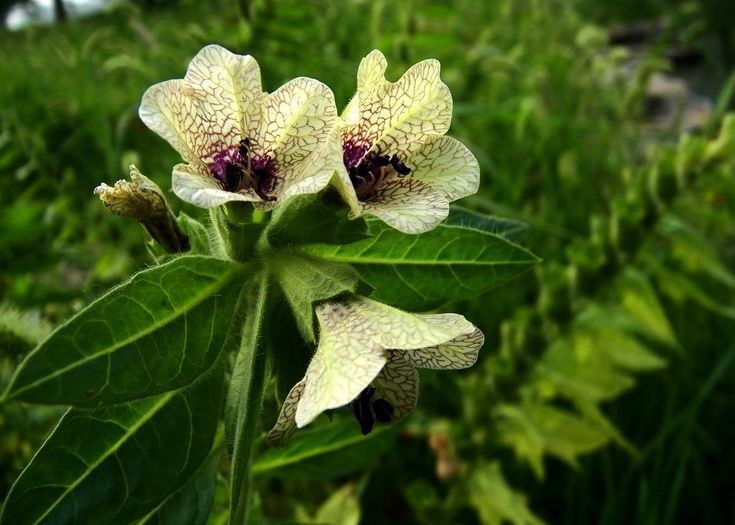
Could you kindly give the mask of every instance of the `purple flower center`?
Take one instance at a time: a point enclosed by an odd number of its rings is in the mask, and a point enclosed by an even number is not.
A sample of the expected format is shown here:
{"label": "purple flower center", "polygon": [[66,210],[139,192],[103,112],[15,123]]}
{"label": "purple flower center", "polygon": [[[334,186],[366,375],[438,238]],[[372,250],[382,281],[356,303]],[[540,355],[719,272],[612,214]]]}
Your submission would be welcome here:
{"label": "purple flower center", "polygon": [[369,151],[369,146],[346,140],[343,144],[343,162],[349,173],[350,180],[355,190],[358,200],[365,202],[374,197],[382,182],[390,175],[407,176],[412,172],[399,158],[395,153],[391,156],[373,151]]}
{"label": "purple flower center", "polygon": [[277,165],[274,159],[266,155],[257,155],[252,152],[250,139],[244,138],[239,144],[214,155],[213,161],[209,166],[212,174],[220,183],[225,191],[236,192],[246,189],[252,189],[263,201],[275,201],[276,197],[269,194],[274,191],[277,180]]}

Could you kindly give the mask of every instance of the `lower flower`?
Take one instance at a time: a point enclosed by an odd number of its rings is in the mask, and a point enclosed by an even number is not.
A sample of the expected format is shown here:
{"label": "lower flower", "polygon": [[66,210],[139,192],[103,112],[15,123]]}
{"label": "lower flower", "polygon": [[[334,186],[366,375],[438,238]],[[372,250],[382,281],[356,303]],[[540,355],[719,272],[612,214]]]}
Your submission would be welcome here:
{"label": "lower flower", "polygon": [[282,444],[295,430],[308,424],[324,411],[350,405],[365,435],[376,424],[393,422],[409,414],[415,407],[418,395],[418,375],[415,367],[438,369],[461,369],[473,365],[484,340],[482,332],[459,314],[411,314],[359,296],[351,296],[340,300],[323,303],[315,307],[319,328],[319,345],[303,379],[292,388],[283,404],[278,420],[268,435],[268,442],[273,445]]}

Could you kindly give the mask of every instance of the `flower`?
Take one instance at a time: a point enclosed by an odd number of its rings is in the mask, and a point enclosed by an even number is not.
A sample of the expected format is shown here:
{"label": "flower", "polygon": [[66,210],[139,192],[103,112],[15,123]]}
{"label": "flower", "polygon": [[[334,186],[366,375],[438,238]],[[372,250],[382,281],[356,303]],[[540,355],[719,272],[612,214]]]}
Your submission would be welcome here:
{"label": "flower", "polygon": [[96,187],[94,192],[108,209],[115,214],[134,219],[141,223],[153,238],[170,253],[176,253],[188,251],[190,247],[188,238],[180,229],[172,212],[169,207],[161,190],[154,182],[142,174],[133,164],[129,168],[130,181],[118,180],[113,187],[103,183]]}
{"label": "flower", "polygon": [[337,117],[333,94],[327,86],[314,79],[302,77],[290,81],[269,95],[262,91],[259,65],[252,56],[234,54],[217,45],[210,45],[203,48],[192,60],[183,79],[170,80],[152,86],[144,93],[139,111],[142,122],[165,139],[178,151],[185,162],[173,168],[173,190],[181,199],[204,208],[211,208],[230,201],[249,201],[262,208],[269,209],[293,195],[319,192],[329,181],[332,175],[324,170],[312,169],[323,160],[317,152],[332,128]]}
{"label": "flower", "polygon": [[447,216],[450,202],[475,193],[479,185],[479,166],[474,156],[462,143],[445,135],[451,123],[452,100],[449,88],[440,80],[440,63],[435,60],[425,60],[414,65],[394,84],[385,79],[387,63],[383,54],[375,49],[361,61],[357,76],[357,92],[344,111],[328,144],[331,158],[340,158],[335,164],[336,174],[335,184],[350,208],[352,218],[367,214],[376,216],[391,226],[405,233],[420,233],[432,229]]}
{"label": "flower", "polygon": [[462,316],[455,314],[416,314],[408,313],[360,296],[348,296],[339,300],[319,304],[315,309],[321,333],[318,348],[307,369],[304,378],[293,387],[284,401],[278,420],[267,436],[270,444],[281,444],[294,430],[308,424],[324,411],[350,404],[363,432],[368,433],[375,423],[390,423],[410,413],[416,404],[418,393],[418,377],[415,367],[438,369],[459,369],[469,367],[476,361],[479,349],[485,340],[482,332]]}

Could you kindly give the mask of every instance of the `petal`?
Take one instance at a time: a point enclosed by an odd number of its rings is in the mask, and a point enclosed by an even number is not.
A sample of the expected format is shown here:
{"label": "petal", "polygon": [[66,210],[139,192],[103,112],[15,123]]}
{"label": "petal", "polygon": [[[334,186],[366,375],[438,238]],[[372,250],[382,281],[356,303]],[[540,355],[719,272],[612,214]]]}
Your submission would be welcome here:
{"label": "petal", "polygon": [[202,49],[191,61],[184,80],[173,80],[154,85],[144,93],[139,112],[140,117],[147,126],[161,135],[180,153],[185,161],[193,164],[199,158],[206,163],[211,161],[213,155],[237,145],[244,136],[245,131],[257,125],[260,119],[262,92],[259,67],[253,57],[236,55],[219,46],[211,45]]}
{"label": "petal", "polygon": [[406,158],[405,162],[412,170],[412,176],[429,185],[443,195],[447,201],[451,202],[477,192],[480,180],[480,172],[477,160],[467,147],[455,139],[447,136],[430,138]]}
{"label": "petal", "polygon": [[391,416],[391,423],[411,413],[416,405],[418,394],[418,375],[414,367],[405,357],[403,352],[391,351],[389,355],[389,361],[374,380],[372,385],[377,389],[373,399],[383,399],[389,402],[394,410]]}
{"label": "petal", "polygon": [[352,296],[342,300],[323,303],[316,307],[316,313],[322,335],[338,332],[349,334],[343,344],[353,344],[353,339],[365,345],[375,344],[384,349],[418,349],[447,343],[460,336],[473,332],[476,328],[460,314],[416,314],[405,312],[361,296]]}
{"label": "petal", "polygon": [[310,78],[302,77],[290,81],[268,96],[264,104],[263,117],[263,124],[254,137],[256,142],[262,145],[264,152],[276,161],[278,176],[281,182],[276,188],[275,195],[280,202],[292,195],[318,192],[328,184],[334,170],[335,163],[341,159],[341,151],[337,152],[333,144],[324,150],[328,138],[332,132],[337,118],[337,112],[332,92],[325,84]]}
{"label": "petal", "polygon": [[431,59],[420,62],[411,67],[396,83],[390,83],[385,78],[386,63],[384,55],[377,51],[372,51],[361,63],[358,72],[358,83],[357,96],[360,113],[360,119],[357,132],[359,138],[368,142],[373,149],[386,153],[397,153],[401,145],[423,140],[428,136],[442,135],[448,131],[451,120],[452,106],[451,93],[446,85],[440,80],[440,65],[438,61]]}
{"label": "petal", "polygon": [[292,387],[283,403],[277,420],[274,426],[268,433],[266,437],[267,443],[271,446],[281,446],[297,428],[295,418],[296,411],[298,403],[303,393],[305,385],[304,380],[301,380]]}
{"label": "petal", "polygon": [[186,164],[179,164],[174,167],[172,177],[172,185],[174,193],[184,201],[203,208],[213,208],[230,201],[246,201],[251,202],[261,200],[252,189],[246,189],[236,193],[223,190],[217,181],[210,175],[206,169]]}
{"label": "petal", "polygon": [[195,111],[191,99],[182,95],[183,80],[171,80],[150,86],[144,93],[139,110],[139,117],[150,129],[157,133],[168,142],[181,156],[185,161],[193,163],[198,161],[198,157],[189,145],[189,129],[193,126],[192,117]]}
{"label": "petal", "polygon": [[401,232],[412,234],[422,233],[432,229],[446,218],[449,212],[449,203],[442,193],[414,177],[393,177],[386,180],[378,189],[375,195],[363,205],[363,213],[374,215]]}
{"label": "petal", "polygon": [[321,332],[319,346],[307,369],[304,379],[305,387],[297,408],[295,419],[299,429],[309,423],[325,410],[339,407],[347,404],[357,397],[362,390],[369,385],[386,363],[386,358],[382,349],[368,341],[361,340],[361,333],[354,330],[350,323],[337,320],[333,329]]}
{"label": "petal", "polygon": [[214,155],[237,146],[240,140],[248,136],[252,129],[259,126],[262,108],[262,102],[265,96],[262,90],[259,66],[250,55],[236,55],[218,45],[210,45],[203,48],[191,61],[184,80],[183,94],[191,99],[194,109],[194,115],[185,115],[188,142],[195,154],[207,164],[212,161]]}
{"label": "petal", "polygon": [[236,121],[239,128],[246,131],[258,127],[262,114],[262,104],[265,94],[262,89],[260,69],[256,60],[251,55],[237,55],[218,45],[207,45],[191,61],[185,77],[186,84],[195,90],[207,93],[209,102],[215,105],[215,111],[222,106],[232,113],[231,118]]}
{"label": "petal", "polygon": [[461,369],[470,367],[476,362],[479,350],[484,342],[484,334],[478,329],[473,326],[474,330],[456,337],[447,343],[435,346],[422,348],[417,350],[408,350],[404,352],[404,357],[413,366],[434,369]]}

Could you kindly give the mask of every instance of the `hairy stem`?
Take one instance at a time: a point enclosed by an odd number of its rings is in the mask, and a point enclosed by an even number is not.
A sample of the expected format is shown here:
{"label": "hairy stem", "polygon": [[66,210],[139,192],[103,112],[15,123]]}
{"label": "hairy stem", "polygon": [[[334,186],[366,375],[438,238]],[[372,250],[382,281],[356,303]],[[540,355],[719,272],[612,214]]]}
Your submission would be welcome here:
{"label": "hairy stem", "polygon": [[230,486],[230,525],[243,525],[247,523],[251,488],[250,470],[253,444],[257,435],[266,378],[266,355],[265,348],[267,340],[265,330],[267,325],[268,301],[268,277],[264,274],[255,281],[247,302],[247,314],[241,345],[235,361],[228,397],[227,414],[228,433],[233,443]]}

